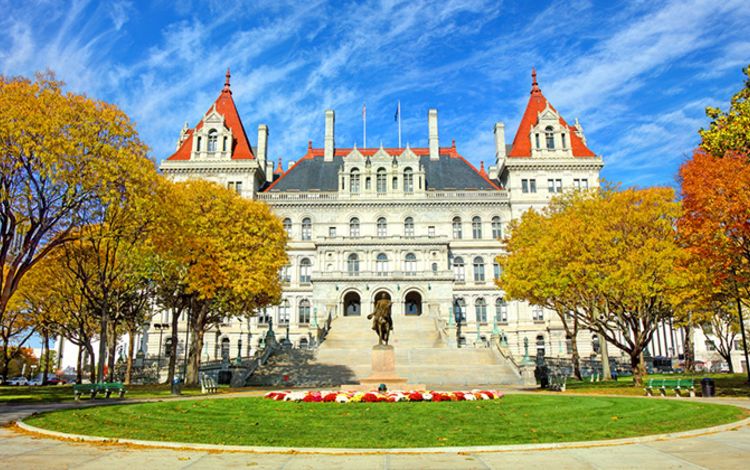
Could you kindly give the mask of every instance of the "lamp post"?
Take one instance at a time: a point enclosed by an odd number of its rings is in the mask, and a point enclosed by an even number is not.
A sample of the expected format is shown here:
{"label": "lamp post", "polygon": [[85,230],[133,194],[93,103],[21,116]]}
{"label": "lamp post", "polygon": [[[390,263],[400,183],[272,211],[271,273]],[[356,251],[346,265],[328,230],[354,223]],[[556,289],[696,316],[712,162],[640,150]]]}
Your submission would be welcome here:
{"label": "lamp post", "polygon": [[157,381],[161,380],[160,379],[160,370],[161,364],[162,348],[163,330],[169,327],[169,324],[161,323],[154,323],[154,327],[160,331],[159,340],[159,352],[157,358]]}

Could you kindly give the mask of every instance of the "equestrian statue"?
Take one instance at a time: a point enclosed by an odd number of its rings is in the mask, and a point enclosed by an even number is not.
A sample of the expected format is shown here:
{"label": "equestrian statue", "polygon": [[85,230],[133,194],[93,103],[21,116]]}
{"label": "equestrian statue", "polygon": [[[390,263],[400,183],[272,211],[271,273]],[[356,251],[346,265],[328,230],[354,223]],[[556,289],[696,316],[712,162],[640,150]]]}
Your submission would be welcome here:
{"label": "equestrian statue", "polygon": [[382,298],[376,301],[374,312],[366,317],[373,320],[372,328],[378,335],[379,341],[378,345],[388,345],[388,342],[390,333],[393,329],[393,324],[391,314],[391,309],[392,301]]}

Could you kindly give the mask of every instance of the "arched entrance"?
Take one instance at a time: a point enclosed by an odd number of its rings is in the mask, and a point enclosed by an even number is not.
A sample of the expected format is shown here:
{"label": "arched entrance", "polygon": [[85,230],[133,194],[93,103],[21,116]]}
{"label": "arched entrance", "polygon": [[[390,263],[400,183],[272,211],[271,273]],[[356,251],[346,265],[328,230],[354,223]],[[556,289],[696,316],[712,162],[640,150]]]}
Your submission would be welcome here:
{"label": "arched entrance", "polygon": [[344,295],[344,316],[357,316],[361,315],[361,302],[360,295],[356,292],[351,291]]}
{"label": "arched entrance", "polygon": [[417,291],[410,291],[405,295],[404,304],[404,311],[405,315],[411,315],[418,316],[422,314],[422,298],[421,294]]}

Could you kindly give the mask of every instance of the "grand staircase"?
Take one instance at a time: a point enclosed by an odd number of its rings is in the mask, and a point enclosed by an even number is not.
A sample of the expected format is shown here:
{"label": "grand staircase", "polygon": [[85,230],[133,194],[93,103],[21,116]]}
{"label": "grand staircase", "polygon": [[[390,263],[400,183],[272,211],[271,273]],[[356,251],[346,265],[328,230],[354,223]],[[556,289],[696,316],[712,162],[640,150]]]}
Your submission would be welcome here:
{"label": "grand staircase", "polygon": [[[394,317],[394,329],[391,334],[390,343],[394,348],[396,356],[396,371],[399,376],[407,378],[410,383],[425,384],[429,387],[450,386],[506,385],[522,383],[517,369],[494,348],[463,348],[449,347],[439,334],[433,319],[426,316],[400,317]],[[377,343],[377,335],[371,329],[371,322],[364,317],[339,317],[334,320],[326,339],[316,351],[306,350],[289,350],[282,354],[272,357],[267,364],[248,379],[248,385],[279,385],[321,387],[353,384],[371,374],[371,347]]]}

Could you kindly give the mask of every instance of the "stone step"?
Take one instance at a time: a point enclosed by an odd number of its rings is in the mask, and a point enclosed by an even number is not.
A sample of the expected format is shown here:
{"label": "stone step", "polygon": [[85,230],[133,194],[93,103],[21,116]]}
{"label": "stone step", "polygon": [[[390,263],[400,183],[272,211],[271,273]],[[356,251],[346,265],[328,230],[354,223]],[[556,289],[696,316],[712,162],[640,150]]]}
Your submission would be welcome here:
{"label": "stone step", "polygon": [[[440,365],[444,366],[472,364],[481,365],[493,365],[497,363],[497,359],[488,349],[459,349],[437,348],[404,348],[394,347],[397,364],[411,364]],[[369,365],[371,361],[371,348],[363,349],[344,348],[338,349],[328,348],[330,349],[320,349],[315,359],[317,363],[345,363],[349,365]]]}

